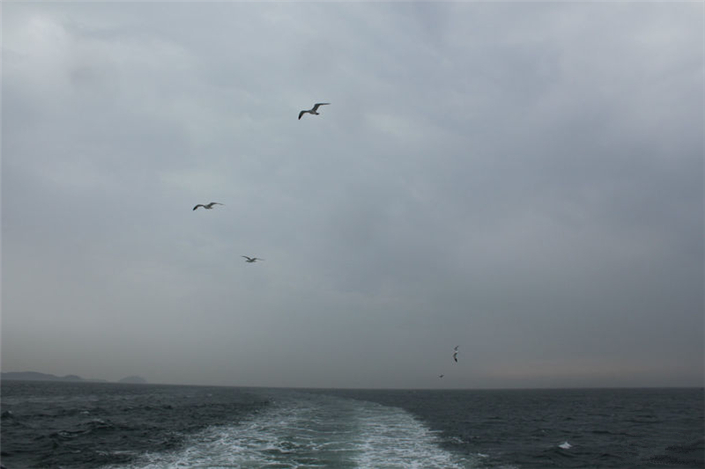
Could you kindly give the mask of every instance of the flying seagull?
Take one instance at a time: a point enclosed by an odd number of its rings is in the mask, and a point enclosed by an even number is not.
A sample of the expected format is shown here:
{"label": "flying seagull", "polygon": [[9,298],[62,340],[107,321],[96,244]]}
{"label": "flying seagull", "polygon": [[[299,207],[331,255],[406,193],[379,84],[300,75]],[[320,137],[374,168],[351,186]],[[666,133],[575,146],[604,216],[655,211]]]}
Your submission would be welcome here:
{"label": "flying seagull", "polygon": [[458,353],[458,350],[459,346],[455,346],[454,349],[453,358],[456,363],[458,361],[457,357]]}
{"label": "flying seagull", "polygon": [[250,258],[252,257],[244,256],[244,255],[241,257],[245,258],[247,263],[253,263],[259,260],[261,261],[265,259],[254,257]]}
{"label": "flying seagull", "polygon": [[329,105],[331,103],[316,103],[311,110],[304,110],[300,111],[298,118],[299,120],[302,118],[303,114],[308,113],[314,115],[318,115],[321,113],[317,112],[318,107],[324,105]]}
{"label": "flying seagull", "polygon": [[216,202],[210,202],[210,203],[203,205],[205,204],[200,204],[196,205],[193,209],[194,211],[200,207],[210,210],[214,208],[214,205],[224,205],[224,204]]}
{"label": "flying seagull", "polygon": [[440,377],[438,378],[443,378],[444,376],[444,374],[442,374],[438,376]]}

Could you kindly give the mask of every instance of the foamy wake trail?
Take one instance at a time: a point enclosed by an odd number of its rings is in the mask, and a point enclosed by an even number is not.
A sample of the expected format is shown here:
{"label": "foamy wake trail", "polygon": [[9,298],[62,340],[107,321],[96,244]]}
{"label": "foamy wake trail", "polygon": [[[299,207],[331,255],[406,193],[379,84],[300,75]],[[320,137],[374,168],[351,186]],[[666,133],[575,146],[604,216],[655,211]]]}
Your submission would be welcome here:
{"label": "foamy wake trail", "polygon": [[438,446],[438,436],[416,420],[413,416],[399,409],[372,404],[368,404],[358,418],[359,431],[352,440],[357,450],[354,459],[357,467],[371,468],[384,467],[423,468],[448,468],[471,467],[468,460],[463,464],[461,460],[451,453],[443,450]]}
{"label": "foamy wake trail", "polygon": [[275,403],[272,407],[236,425],[210,428],[190,438],[184,448],[178,452],[145,454],[135,465],[110,467],[140,469],[185,468],[303,468],[324,467],[347,468],[475,468],[474,462],[442,449],[439,445],[438,435],[430,430],[405,411],[372,403],[315,395],[302,394],[297,400],[286,399]]}

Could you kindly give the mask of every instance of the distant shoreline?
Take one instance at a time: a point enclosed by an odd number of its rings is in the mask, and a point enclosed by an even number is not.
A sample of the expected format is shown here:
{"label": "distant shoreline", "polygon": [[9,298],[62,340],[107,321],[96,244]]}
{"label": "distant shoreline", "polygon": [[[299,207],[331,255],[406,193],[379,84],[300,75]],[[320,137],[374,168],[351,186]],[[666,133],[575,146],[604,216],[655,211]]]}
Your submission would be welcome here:
{"label": "distant shoreline", "polygon": [[[67,375],[62,377],[51,374],[29,371],[23,372],[0,372],[0,380],[17,381],[39,381],[62,382],[79,382],[102,383],[110,383],[112,382],[104,379],[93,379],[85,378],[75,375]],[[138,376],[129,376],[113,383],[136,384],[149,384],[145,379]]]}
{"label": "distant shoreline", "polygon": [[485,388],[481,387],[475,388],[399,388],[377,387],[325,387],[293,386],[269,386],[226,384],[194,384],[172,383],[150,383],[138,376],[130,376],[117,381],[111,381],[103,379],[86,379],[76,375],[68,375],[61,377],[49,374],[34,372],[1,372],[0,381],[27,381],[50,382],[87,383],[132,384],[146,384],[164,386],[209,387],[216,387],[262,389],[288,389],[306,391],[338,391],[342,390],[363,391],[427,391],[450,392],[462,391],[485,392],[500,391],[504,392],[539,391],[588,391],[611,390],[656,390],[660,389],[667,390],[674,390],[679,389],[686,390],[695,389],[705,392],[705,387],[700,385],[624,386],[538,387],[491,387]]}

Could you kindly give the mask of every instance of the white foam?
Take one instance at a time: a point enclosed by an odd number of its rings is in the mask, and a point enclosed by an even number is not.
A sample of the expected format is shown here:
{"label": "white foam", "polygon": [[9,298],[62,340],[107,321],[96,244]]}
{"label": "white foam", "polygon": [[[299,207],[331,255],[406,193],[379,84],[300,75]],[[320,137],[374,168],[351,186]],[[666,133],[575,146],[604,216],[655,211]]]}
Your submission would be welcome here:
{"label": "white foam", "polygon": [[464,463],[454,455],[440,448],[437,435],[418,421],[410,414],[400,409],[368,403],[360,408],[357,418],[359,431],[352,442],[356,450],[355,461],[359,467],[392,467],[415,468],[457,468],[468,467],[467,461]]}
{"label": "white foam", "polygon": [[306,468],[321,467],[352,468],[468,468],[475,467],[473,462],[442,449],[438,444],[438,436],[404,410],[364,402],[312,394],[310,398],[286,400],[274,404],[268,409],[236,425],[210,428],[193,436],[182,450],[176,452],[146,454],[137,463],[127,466],[109,466],[113,468],[151,469],[172,468],[220,468],[229,467],[252,468]]}
{"label": "white foam", "polygon": [[572,448],[572,445],[566,441],[565,441],[559,445],[558,446],[563,449],[567,449],[565,450]]}

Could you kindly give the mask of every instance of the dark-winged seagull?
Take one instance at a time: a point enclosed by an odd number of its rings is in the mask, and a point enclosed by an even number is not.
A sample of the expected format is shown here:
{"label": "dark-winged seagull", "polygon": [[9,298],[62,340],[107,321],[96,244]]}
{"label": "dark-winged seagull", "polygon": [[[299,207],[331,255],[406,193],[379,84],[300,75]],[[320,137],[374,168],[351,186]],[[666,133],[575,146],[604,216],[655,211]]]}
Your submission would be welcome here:
{"label": "dark-winged seagull", "polygon": [[308,113],[314,115],[318,115],[321,113],[317,112],[318,107],[324,105],[329,105],[331,103],[316,103],[311,110],[304,110],[300,111],[298,118],[299,120],[302,118],[303,114]]}
{"label": "dark-winged seagull", "polygon": [[458,350],[459,346],[455,346],[454,349],[453,358],[455,362],[459,361],[457,360]]}
{"label": "dark-winged seagull", "polygon": [[245,258],[247,263],[253,263],[259,260],[260,261],[264,260],[265,259],[254,257],[250,258],[252,257],[244,256],[244,255],[241,257]]}
{"label": "dark-winged seagull", "polygon": [[202,207],[209,210],[213,209],[214,205],[224,205],[224,204],[216,202],[210,202],[210,203],[203,205],[205,204],[200,204],[196,205],[193,209],[194,211],[200,207]]}

